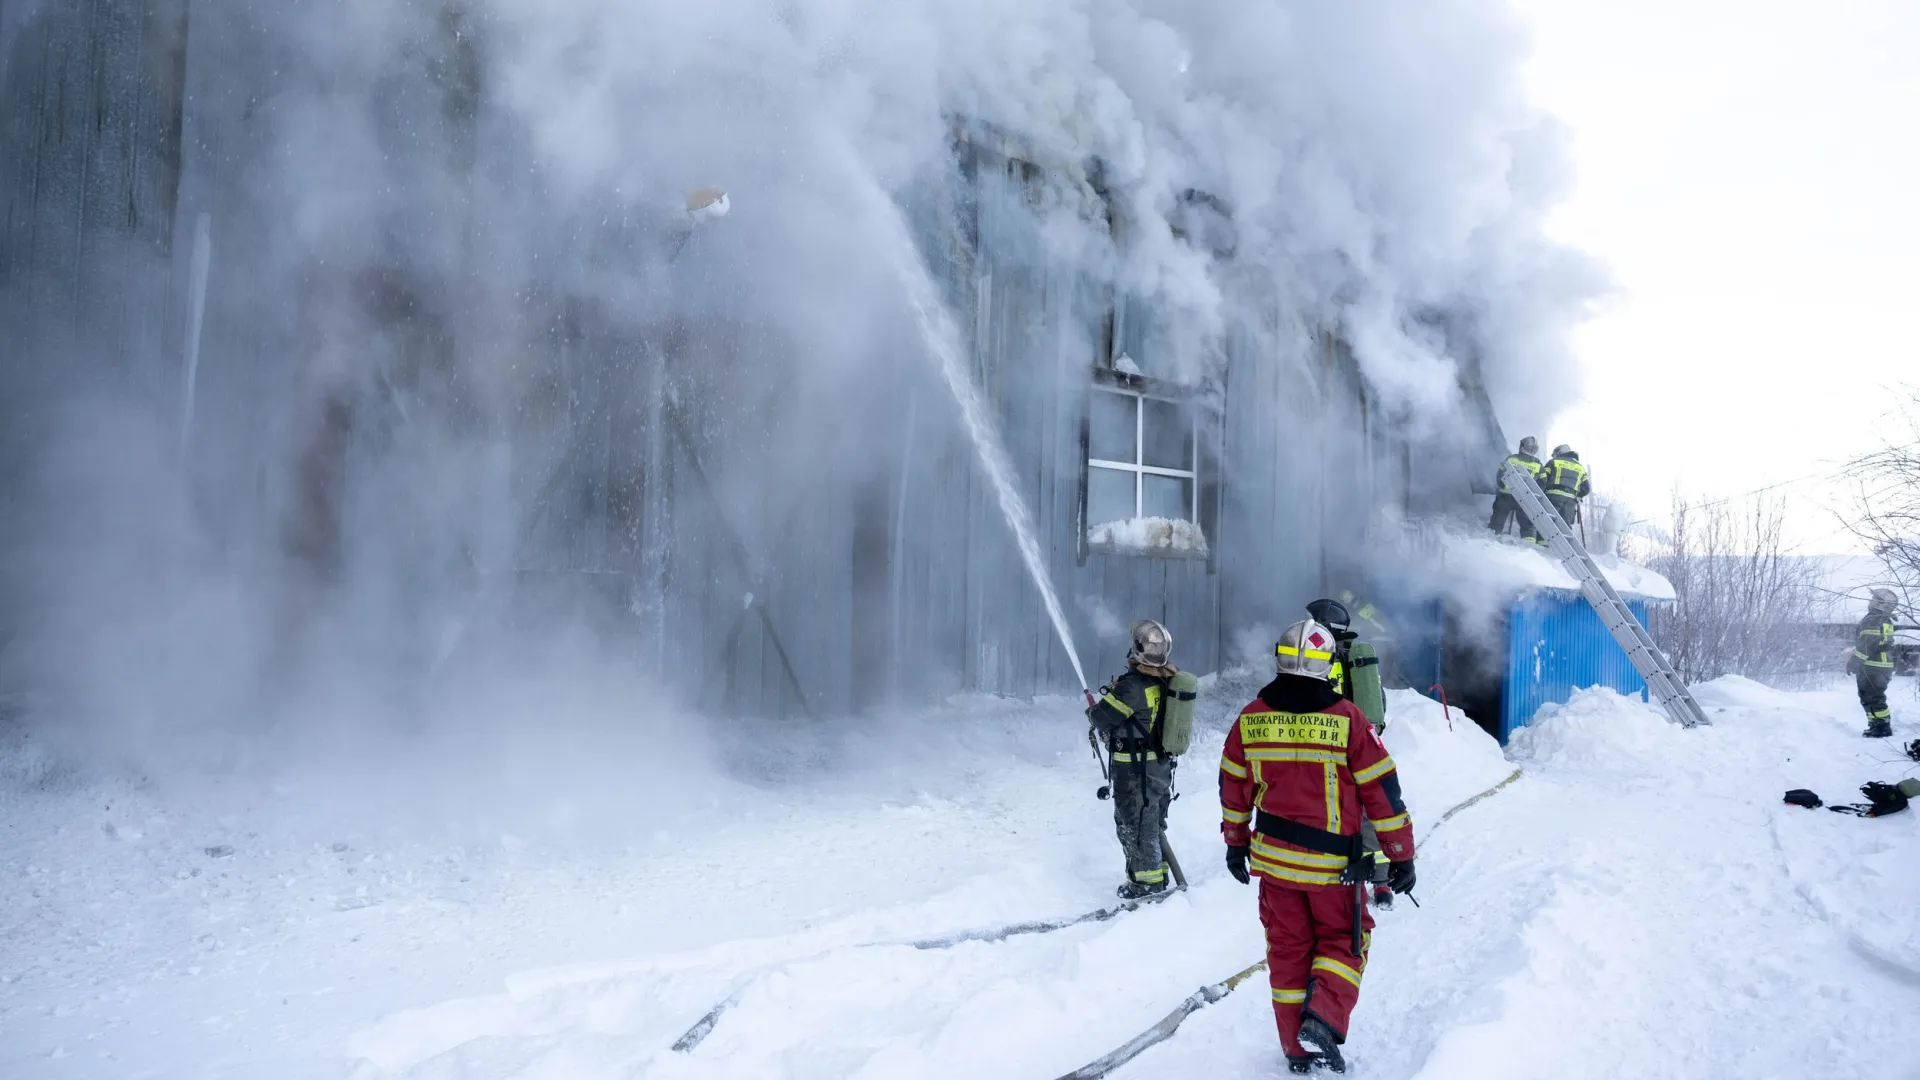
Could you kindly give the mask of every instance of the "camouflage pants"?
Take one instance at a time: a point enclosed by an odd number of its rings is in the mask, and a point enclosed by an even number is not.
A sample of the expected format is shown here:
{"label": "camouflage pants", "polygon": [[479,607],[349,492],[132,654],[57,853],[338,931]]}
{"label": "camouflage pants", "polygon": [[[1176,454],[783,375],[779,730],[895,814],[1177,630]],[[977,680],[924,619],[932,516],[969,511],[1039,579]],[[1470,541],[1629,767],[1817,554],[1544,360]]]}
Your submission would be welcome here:
{"label": "camouflage pants", "polygon": [[1144,884],[1162,884],[1168,879],[1161,843],[1170,804],[1174,765],[1170,760],[1147,762],[1117,762],[1113,764],[1111,782],[1117,835],[1125,857],[1129,880]]}
{"label": "camouflage pants", "polygon": [[1892,668],[1862,667],[1856,677],[1856,688],[1861,705],[1870,723],[1878,723],[1890,720],[1890,711],[1886,694],[1891,684]]}

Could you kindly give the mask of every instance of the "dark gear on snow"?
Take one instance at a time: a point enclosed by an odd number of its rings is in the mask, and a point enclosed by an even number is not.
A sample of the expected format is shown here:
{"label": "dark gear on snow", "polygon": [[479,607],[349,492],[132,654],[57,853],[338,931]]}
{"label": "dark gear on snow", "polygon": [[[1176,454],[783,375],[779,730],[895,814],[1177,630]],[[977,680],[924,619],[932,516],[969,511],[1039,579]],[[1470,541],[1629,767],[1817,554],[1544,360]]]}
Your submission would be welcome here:
{"label": "dark gear on snow", "polygon": [[1878,782],[1870,782],[1859,788],[1869,803],[1827,807],[1832,811],[1866,817],[1879,817],[1901,812],[1907,809],[1912,798],[1920,795],[1920,780],[1908,779],[1894,785]]}
{"label": "dark gear on snow", "polygon": [[1251,849],[1249,845],[1237,845],[1226,848],[1226,864],[1230,874],[1240,884],[1249,884],[1251,880],[1248,868],[1248,861]]}
{"label": "dark gear on snow", "polygon": [[1904,747],[1904,751],[1909,758],[1920,762],[1920,738],[1910,742]]}
{"label": "dark gear on snow", "polygon": [[1862,735],[1871,738],[1887,737],[1892,735],[1887,694],[1894,668],[1892,650],[1895,628],[1888,616],[1892,609],[1893,594],[1888,590],[1876,589],[1867,614],[1858,626],[1855,647],[1848,666],[1855,673],[1857,694],[1869,724]]}
{"label": "dark gear on snow", "polygon": [[1823,805],[1822,801],[1818,795],[1811,790],[1802,788],[1787,791],[1782,799],[1785,803],[1810,809],[1819,807]]}

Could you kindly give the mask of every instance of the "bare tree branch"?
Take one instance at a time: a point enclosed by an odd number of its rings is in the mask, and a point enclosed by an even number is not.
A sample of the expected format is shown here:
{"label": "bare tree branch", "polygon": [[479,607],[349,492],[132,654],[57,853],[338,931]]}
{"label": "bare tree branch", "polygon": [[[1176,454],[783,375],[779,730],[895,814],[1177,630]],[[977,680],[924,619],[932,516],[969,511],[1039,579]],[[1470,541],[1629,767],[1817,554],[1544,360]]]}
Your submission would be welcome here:
{"label": "bare tree branch", "polygon": [[1784,539],[1785,500],[1779,496],[1694,503],[1675,493],[1671,523],[1664,541],[1654,544],[1646,562],[1672,581],[1678,601],[1655,620],[1654,634],[1685,682],[1700,682],[1731,673],[1758,679],[1832,667],[1831,651],[1810,646],[1805,630],[1811,620],[1819,569],[1814,561],[1794,556]]}
{"label": "bare tree branch", "polygon": [[1910,618],[1920,607],[1920,534],[1920,392],[1914,392],[1903,411],[1907,437],[1854,460],[1846,473],[1856,486],[1855,517],[1850,523],[1851,531],[1886,563],[1890,579],[1886,584],[1902,596],[1901,610]]}

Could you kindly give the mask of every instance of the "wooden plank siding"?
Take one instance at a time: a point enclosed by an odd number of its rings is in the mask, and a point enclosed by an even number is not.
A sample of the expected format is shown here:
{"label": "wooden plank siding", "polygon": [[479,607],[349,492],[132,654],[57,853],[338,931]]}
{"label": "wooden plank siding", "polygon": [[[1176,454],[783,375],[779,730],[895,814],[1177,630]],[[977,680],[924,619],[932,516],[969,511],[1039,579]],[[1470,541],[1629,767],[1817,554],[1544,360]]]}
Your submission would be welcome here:
{"label": "wooden plank siding", "polygon": [[[594,603],[597,627],[637,664],[666,673],[700,712],[772,716],[823,715],[964,693],[1074,693],[1076,681],[941,377],[913,339],[842,383],[813,375],[790,342],[744,315],[678,322],[666,300],[625,322],[561,271],[500,317],[521,337],[487,345],[514,353],[525,395],[468,444],[504,443],[500,500],[514,536],[487,586],[530,603],[498,605],[505,612]],[[1090,682],[1121,670],[1127,621],[1151,616],[1173,630],[1178,664],[1202,672],[1231,663],[1236,632],[1289,623],[1308,599],[1352,579],[1340,560],[1383,503],[1405,506],[1417,480],[1441,503],[1458,479],[1426,470],[1392,417],[1370,404],[1358,363],[1334,336],[1301,331],[1254,283],[1238,281],[1213,380],[1192,390],[1202,432],[1200,491],[1207,557],[1163,557],[1088,550],[1083,509],[1090,399],[1115,333],[1115,291],[1047,242],[1036,209],[1050,199],[1092,199],[1087,167],[979,125],[963,125],[954,167],[900,194],[925,259],[964,331],[973,376],[993,407]],[[258,17],[230,7],[188,26],[185,0],[81,0],[47,4],[9,44],[0,91],[0,317],[32,321],[31,356],[80,347],[120,359],[96,370],[145,393],[165,416],[176,406],[188,236],[201,213],[209,216],[214,254],[201,364],[204,407],[225,415],[226,444],[189,459],[215,517],[270,548],[285,514],[288,435],[312,409],[315,303],[371,303],[364,280],[335,268],[286,270],[286,224],[251,187],[281,137],[269,64],[231,63],[232,56],[272,56]],[[369,336],[425,385],[472,331],[455,270],[394,262],[360,269],[409,301]],[[508,172],[471,139],[486,102],[467,85],[436,149],[469,173]],[[5,431],[11,459],[33,433]],[[51,392],[16,379],[7,394]]]}

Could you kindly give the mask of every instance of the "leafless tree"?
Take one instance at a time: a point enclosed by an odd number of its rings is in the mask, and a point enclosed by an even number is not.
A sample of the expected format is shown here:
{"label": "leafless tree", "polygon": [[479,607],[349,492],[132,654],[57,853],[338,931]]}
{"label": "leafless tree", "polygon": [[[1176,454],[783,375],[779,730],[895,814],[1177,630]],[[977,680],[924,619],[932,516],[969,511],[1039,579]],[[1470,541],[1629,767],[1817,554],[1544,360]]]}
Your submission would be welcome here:
{"label": "leafless tree", "polygon": [[1728,674],[1767,678],[1832,666],[1831,651],[1807,641],[1818,571],[1816,562],[1795,556],[1784,539],[1785,501],[1779,497],[1693,502],[1675,493],[1668,535],[1653,544],[1648,563],[1672,581],[1678,600],[1654,619],[1654,636],[1685,681],[1698,682]]}
{"label": "leafless tree", "polygon": [[1855,535],[1868,544],[1887,566],[1890,586],[1902,595],[1902,613],[1911,617],[1920,607],[1920,533],[1920,392],[1911,392],[1904,413],[1904,439],[1891,440],[1883,448],[1851,462],[1847,473],[1856,486],[1854,516],[1849,525]]}

